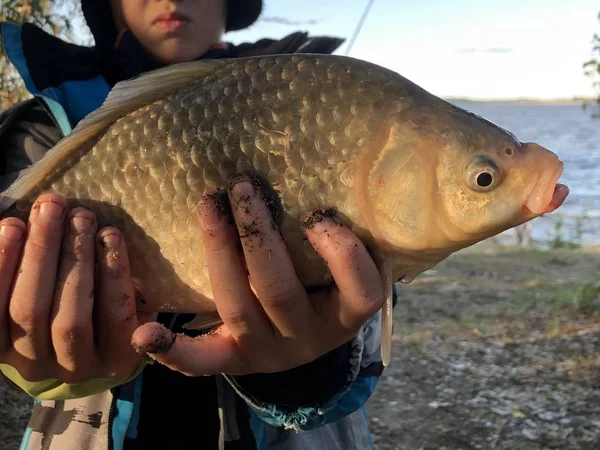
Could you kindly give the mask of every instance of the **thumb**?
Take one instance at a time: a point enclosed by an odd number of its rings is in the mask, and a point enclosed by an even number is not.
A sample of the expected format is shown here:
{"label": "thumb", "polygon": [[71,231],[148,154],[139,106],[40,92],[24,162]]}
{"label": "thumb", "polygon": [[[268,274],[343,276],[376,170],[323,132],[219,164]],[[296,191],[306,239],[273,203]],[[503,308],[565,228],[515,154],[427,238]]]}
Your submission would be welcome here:
{"label": "thumb", "polygon": [[174,370],[189,376],[213,375],[219,373],[225,373],[238,374],[245,373],[244,365],[237,349],[237,343],[226,327],[222,325],[211,333],[194,338],[181,334],[174,334],[171,330],[156,322],[152,322],[139,326],[133,334],[131,344],[138,353],[146,354],[154,360]]}

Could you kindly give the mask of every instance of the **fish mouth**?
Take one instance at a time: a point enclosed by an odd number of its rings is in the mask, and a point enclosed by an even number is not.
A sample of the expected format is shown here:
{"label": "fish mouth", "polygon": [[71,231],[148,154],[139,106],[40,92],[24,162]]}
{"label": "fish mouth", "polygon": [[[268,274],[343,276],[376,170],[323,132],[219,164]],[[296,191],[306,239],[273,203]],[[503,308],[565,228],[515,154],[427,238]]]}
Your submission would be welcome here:
{"label": "fish mouth", "polygon": [[567,197],[570,191],[568,186],[564,184],[556,184],[552,197],[550,202],[544,211],[544,213],[551,213],[557,209],[563,204]]}
{"label": "fish mouth", "polygon": [[531,193],[526,200],[524,206],[534,214],[539,215],[553,212],[563,204],[569,193],[569,189],[567,185],[557,183],[562,175],[564,168],[564,164],[558,159],[558,166],[554,172],[550,171],[545,171],[539,178]]}

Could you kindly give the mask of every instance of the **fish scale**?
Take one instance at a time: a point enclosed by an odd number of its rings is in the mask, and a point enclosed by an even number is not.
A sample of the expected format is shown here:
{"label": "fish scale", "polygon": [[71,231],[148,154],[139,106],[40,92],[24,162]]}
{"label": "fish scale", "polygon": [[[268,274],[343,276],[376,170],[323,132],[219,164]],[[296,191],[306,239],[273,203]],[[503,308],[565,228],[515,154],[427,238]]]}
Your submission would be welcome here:
{"label": "fish scale", "polygon": [[[332,60],[273,58],[259,62],[251,61],[240,67],[236,62],[225,65],[204,81],[132,112],[110,125],[90,149],[78,152],[62,164],[68,168],[44,180],[17,208],[26,213],[37,194],[50,189],[71,199],[71,203],[89,207],[98,214],[99,226],[114,224],[116,216],[127,215],[119,221],[130,247],[132,272],[137,286],[145,295],[142,310],[206,312],[207,304],[203,297],[210,298],[210,287],[204,268],[203,249],[196,217],[196,205],[203,195],[218,188],[224,188],[234,173],[250,169],[264,173],[279,192],[288,217],[300,217],[323,203],[336,204],[342,213],[353,203],[347,200],[352,161],[360,155],[360,147],[356,147],[357,138],[366,137],[368,130],[361,124],[348,133],[344,129],[332,130],[332,124],[352,121],[343,118],[365,110],[365,101],[357,102],[336,88],[340,84],[348,84],[351,77],[368,79],[368,70],[348,72]],[[290,220],[284,226],[283,234],[289,239],[299,238],[299,222]],[[312,253],[310,260],[314,262],[317,258],[312,249],[302,245],[302,252]],[[324,77],[328,81],[318,84],[313,81]],[[341,171],[345,175],[339,178],[330,175]],[[175,277],[158,275],[174,272]],[[265,108],[264,99],[271,101]]]}
{"label": "fish scale", "polygon": [[[2,195],[0,212],[25,218],[39,193],[50,190],[68,198],[71,207],[81,205],[95,212],[100,226],[114,225],[124,232],[136,288],[141,292],[138,308],[143,311],[197,312],[196,326],[208,326],[219,322],[210,287],[196,208],[203,195],[227,187],[234,174],[252,169],[263,175],[279,194],[284,212],[281,230],[300,280],[308,288],[331,282],[329,270],[306,240],[300,223],[313,209],[331,206],[368,247],[380,271],[386,298],[383,317],[382,351],[384,363],[389,363],[391,335],[391,283],[397,278],[408,281],[456,251],[534,217],[564,201],[565,191],[548,192],[563,166],[552,153],[535,145],[520,144],[513,136],[493,124],[437,98],[393,71],[357,59],[328,55],[279,55],[225,60],[198,61],[169,66],[115,86],[102,107],[90,114],[64,139]],[[492,171],[494,184],[489,188],[476,185],[478,171]]]}

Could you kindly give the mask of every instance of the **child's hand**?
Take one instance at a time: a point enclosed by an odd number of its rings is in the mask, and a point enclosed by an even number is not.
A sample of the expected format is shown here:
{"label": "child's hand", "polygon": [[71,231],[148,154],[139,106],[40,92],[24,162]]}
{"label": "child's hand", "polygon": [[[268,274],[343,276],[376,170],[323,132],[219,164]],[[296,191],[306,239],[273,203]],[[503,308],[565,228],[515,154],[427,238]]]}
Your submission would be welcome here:
{"label": "child's hand", "polygon": [[[382,307],[384,294],[380,276],[373,261],[359,239],[347,227],[335,225],[331,219],[326,219],[306,231],[311,243],[328,264],[338,286],[327,293],[307,294],[297,277],[285,244],[278,231],[273,228],[267,207],[249,183],[243,182],[236,185],[230,193],[231,204],[236,206],[243,197],[245,206],[234,208],[235,225],[220,213],[209,197],[200,204],[200,217],[206,249],[206,256],[215,302],[224,324],[216,332],[195,339],[174,334],[157,323],[144,324],[134,333],[132,345],[173,369],[188,375],[227,373],[235,375],[284,371],[311,361],[353,338],[366,320]],[[244,262],[244,257],[248,267],[248,271],[257,295],[251,289]],[[241,238],[244,255],[238,246]]]}
{"label": "child's hand", "polygon": [[[94,214],[80,207],[69,212],[64,198],[50,193],[39,196],[32,209],[27,227],[19,219],[9,218],[0,222],[0,362],[13,366],[26,381],[57,379],[69,384],[85,382],[93,378],[121,379],[129,375],[141,357],[129,346],[132,333],[141,323],[136,315],[135,294],[130,274],[127,252],[119,230],[108,228],[98,231]],[[95,279],[95,263],[98,263],[98,275]]]}

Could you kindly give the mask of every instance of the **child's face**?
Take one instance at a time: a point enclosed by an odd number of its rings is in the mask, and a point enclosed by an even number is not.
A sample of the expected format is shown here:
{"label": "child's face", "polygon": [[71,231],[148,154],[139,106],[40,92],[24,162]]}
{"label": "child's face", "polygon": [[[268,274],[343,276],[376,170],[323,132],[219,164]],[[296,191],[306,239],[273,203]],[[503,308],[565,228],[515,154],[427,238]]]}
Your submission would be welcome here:
{"label": "child's face", "polygon": [[219,41],[224,30],[225,22],[225,0],[111,0],[114,13],[118,28],[128,28],[148,52],[156,59],[164,63],[175,63],[193,60],[205,53],[214,43]]}

